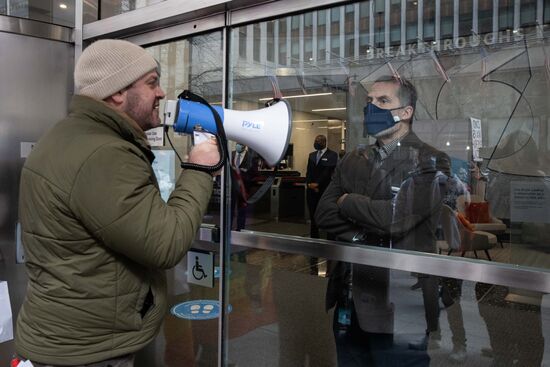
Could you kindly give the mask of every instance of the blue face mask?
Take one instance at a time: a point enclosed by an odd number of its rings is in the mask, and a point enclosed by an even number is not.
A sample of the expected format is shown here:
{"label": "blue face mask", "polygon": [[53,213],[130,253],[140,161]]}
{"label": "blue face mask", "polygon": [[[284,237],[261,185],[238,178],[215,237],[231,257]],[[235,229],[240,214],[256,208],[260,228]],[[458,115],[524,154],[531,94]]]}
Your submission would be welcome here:
{"label": "blue face mask", "polygon": [[399,107],[392,109],[383,109],[376,106],[372,103],[368,103],[364,108],[364,125],[367,130],[368,134],[374,136],[383,131],[394,126],[394,125],[400,121],[400,117],[392,115],[391,111],[402,108],[404,107]]}
{"label": "blue face mask", "polygon": [[236,144],[235,148],[236,152],[241,153],[244,151],[244,146],[240,144]]}

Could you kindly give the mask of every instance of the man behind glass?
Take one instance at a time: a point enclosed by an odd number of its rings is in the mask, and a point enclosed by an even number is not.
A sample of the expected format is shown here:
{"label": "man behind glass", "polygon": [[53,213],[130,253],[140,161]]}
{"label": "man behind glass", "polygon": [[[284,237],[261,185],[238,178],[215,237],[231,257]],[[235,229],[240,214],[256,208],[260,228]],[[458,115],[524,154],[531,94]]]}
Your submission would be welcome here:
{"label": "man behind glass", "polygon": [[314,141],[314,151],[309,154],[306,174],[307,194],[306,198],[311,221],[310,228],[310,238],[319,238],[319,231],[314,215],[320,198],[328,186],[333,172],[336,166],[338,159],[338,154],[327,147],[327,139],[325,135],[317,135]]}
{"label": "man behind glass", "polygon": [[[437,170],[447,172],[449,159],[445,154],[422,142],[412,130],[412,123],[416,105],[417,94],[413,84],[402,78],[382,77],[374,83],[368,93],[367,105],[364,110],[365,126],[368,134],[376,138],[376,143],[367,147],[360,147],[345,155],[336,168],[333,178],[318,205],[316,216],[319,227],[336,236],[339,240],[374,246],[387,247],[414,232],[419,236],[429,239],[435,245],[435,234],[432,228],[423,228],[426,218],[421,216],[411,216],[406,222],[395,223],[393,207],[395,196],[404,181],[418,169],[419,162],[432,162]],[[341,320],[341,306],[350,295],[346,290],[352,282],[351,323],[342,330],[338,330],[338,321],[335,330],[340,365],[354,366],[353,362],[346,361],[353,353],[358,366],[371,365],[386,365],[399,362],[400,356],[389,352],[393,348],[394,316],[394,307],[389,298],[390,269],[354,264],[352,271],[343,263],[337,263],[329,272],[330,278],[327,293],[327,310],[338,304],[335,313],[335,321]],[[437,330],[437,311],[432,315],[433,303],[437,304],[437,293],[429,292],[430,307],[426,307],[427,333]],[[418,354],[418,358],[426,362],[426,355]],[[423,209],[422,213],[432,212]]]}

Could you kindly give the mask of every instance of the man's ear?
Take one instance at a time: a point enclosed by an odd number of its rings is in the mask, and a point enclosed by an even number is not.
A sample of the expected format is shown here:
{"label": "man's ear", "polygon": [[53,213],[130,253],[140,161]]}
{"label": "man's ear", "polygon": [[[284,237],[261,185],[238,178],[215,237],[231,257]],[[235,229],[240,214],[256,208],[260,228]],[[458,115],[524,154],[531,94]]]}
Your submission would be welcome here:
{"label": "man's ear", "polygon": [[127,92],[125,89],[124,91],[120,91],[110,96],[110,98],[115,105],[120,105],[124,104],[126,100],[126,96]]}
{"label": "man's ear", "polygon": [[411,107],[413,106],[407,106],[403,108],[402,116],[402,120],[409,120],[412,118],[414,111],[415,110]]}
{"label": "man's ear", "polygon": [[110,105],[115,109],[123,111],[124,107],[126,103],[126,93],[127,95],[126,89],[122,91],[116,92],[116,93],[104,99],[104,102]]}

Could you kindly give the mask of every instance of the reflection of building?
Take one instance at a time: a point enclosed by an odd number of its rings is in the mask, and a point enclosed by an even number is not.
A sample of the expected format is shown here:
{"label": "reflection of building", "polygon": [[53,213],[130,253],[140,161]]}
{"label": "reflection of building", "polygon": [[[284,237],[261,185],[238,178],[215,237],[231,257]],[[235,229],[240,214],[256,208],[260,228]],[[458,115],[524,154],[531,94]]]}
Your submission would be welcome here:
{"label": "reflection of building", "polygon": [[[496,7],[493,1],[441,1],[366,1],[240,26],[232,31],[231,67],[234,74],[232,101],[238,106],[239,100],[254,104],[259,93],[269,96],[271,92],[264,80],[265,75],[276,75],[287,96],[332,92],[328,97],[321,96],[291,100],[296,120],[311,123],[306,126],[296,125],[294,140],[300,135],[305,142],[306,132],[320,126],[330,127],[330,120],[335,121],[334,129],[341,123],[341,135],[351,148],[360,141],[363,132],[361,125],[364,89],[379,76],[397,71],[415,82],[421,97],[416,119],[447,124],[445,138],[432,135],[427,139],[445,150],[444,142],[453,141],[452,148],[469,149],[471,144],[469,133],[470,116],[482,119],[484,145],[496,145],[505,128],[506,134],[518,129],[541,131],[537,126],[546,124],[545,93],[529,93],[529,102],[522,93],[527,88],[546,88],[534,81],[546,79],[544,68],[546,52],[543,48],[546,23],[550,22],[550,4],[536,1],[500,1]],[[498,79],[513,86],[509,89],[499,88],[493,83],[481,83],[482,78],[487,81]],[[442,69],[453,82],[443,88]],[[498,109],[492,108],[499,101],[506,101]]]}
{"label": "reflection of building", "polygon": [[471,41],[471,36],[483,35],[482,40],[492,43],[493,39],[510,40],[511,35],[521,34],[542,37],[543,25],[550,22],[550,3],[533,1],[500,1],[498,7],[494,7],[494,2],[489,0],[476,1],[472,0],[460,1],[447,0],[433,1],[409,1],[367,1],[285,17],[270,21],[241,26],[234,32],[233,55],[252,63],[276,67],[326,64],[332,62],[340,62],[344,59],[361,59],[381,56],[382,52],[373,50],[380,47],[387,53],[392,50],[395,55],[397,48],[415,49],[414,43],[418,49],[434,46],[435,50],[462,48]]}

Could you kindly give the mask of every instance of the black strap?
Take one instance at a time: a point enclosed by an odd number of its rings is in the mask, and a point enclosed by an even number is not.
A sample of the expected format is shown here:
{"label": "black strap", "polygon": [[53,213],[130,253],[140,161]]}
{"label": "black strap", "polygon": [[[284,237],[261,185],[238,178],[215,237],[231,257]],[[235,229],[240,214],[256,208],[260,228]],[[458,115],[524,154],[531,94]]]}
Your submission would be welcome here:
{"label": "black strap", "polygon": [[276,177],[276,173],[277,169],[276,167],[272,175],[268,176],[260,188],[247,200],[247,204],[253,204],[259,200],[268,190],[272,185]]}
{"label": "black strap", "polygon": [[216,124],[217,132],[215,135],[218,145],[218,151],[220,155],[220,161],[216,164],[212,166],[208,166],[185,162],[181,162],[180,166],[184,169],[190,169],[210,173],[210,174],[218,171],[223,167],[226,162],[228,156],[227,141],[221,118],[215,109],[204,99],[188,90],[184,90],[178,97],[178,99],[183,99],[204,104],[211,110]]}

